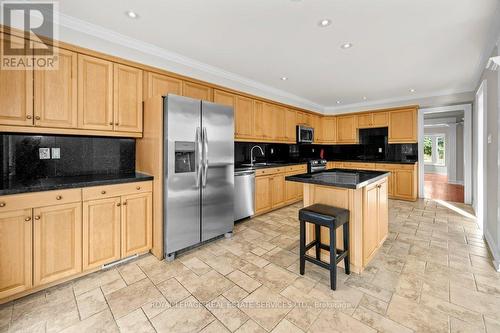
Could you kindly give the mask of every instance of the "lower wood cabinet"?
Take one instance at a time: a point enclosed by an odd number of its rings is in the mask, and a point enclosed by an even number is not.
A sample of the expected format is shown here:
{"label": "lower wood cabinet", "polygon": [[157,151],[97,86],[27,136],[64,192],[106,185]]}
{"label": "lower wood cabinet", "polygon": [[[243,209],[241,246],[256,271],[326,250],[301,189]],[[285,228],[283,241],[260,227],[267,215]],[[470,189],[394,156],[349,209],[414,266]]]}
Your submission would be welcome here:
{"label": "lower wood cabinet", "polygon": [[363,262],[368,263],[387,237],[388,233],[388,218],[387,181],[383,179],[383,181],[372,184],[365,188],[363,196],[363,210],[365,215],[363,219]]}
{"label": "lower wood cabinet", "polygon": [[82,272],[82,239],[81,235],[82,229],[81,202],[37,208],[33,209],[34,220],[33,241],[34,285],[36,286],[52,282]]}
{"label": "lower wood cabinet", "polygon": [[256,177],[255,182],[255,214],[259,214],[271,210],[272,206],[272,176],[262,176],[260,177]]}
{"label": "lower wood cabinet", "polygon": [[13,299],[54,284],[96,269],[102,265],[132,255],[146,252],[152,247],[152,181],[54,191],[38,192],[0,196],[0,305],[6,299]]}
{"label": "lower wood cabinet", "polygon": [[280,206],[282,206],[285,201],[285,175],[283,174],[277,174],[273,176],[272,177],[271,181],[272,191],[272,208],[276,208]]}

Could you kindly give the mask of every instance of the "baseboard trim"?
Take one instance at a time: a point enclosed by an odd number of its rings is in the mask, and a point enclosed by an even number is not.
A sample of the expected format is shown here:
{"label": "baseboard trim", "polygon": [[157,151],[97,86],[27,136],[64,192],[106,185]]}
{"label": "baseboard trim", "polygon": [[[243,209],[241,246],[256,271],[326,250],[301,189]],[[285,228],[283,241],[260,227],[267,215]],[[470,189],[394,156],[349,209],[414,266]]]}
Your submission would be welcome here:
{"label": "baseboard trim", "polygon": [[461,185],[462,185],[463,187],[464,183],[463,181],[452,181],[448,180],[448,184]]}
{"label": "baseboard trim", "polygon": [[496,246],[494,241],[487,229],[483,228],[484,236],[485,239],[488,246],[493,257],[493,258],[492,262],[495,269],[500,272],[500,249]]}

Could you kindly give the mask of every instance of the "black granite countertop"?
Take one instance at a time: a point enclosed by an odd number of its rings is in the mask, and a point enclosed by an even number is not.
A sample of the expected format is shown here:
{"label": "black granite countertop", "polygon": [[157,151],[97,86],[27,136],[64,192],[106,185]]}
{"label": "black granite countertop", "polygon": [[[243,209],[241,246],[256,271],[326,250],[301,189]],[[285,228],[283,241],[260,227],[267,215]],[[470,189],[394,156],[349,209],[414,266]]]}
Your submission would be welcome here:
{"label": "black granite countertop", "polygon": [[417,163],[417,161],[411,160],[380,160],[360,159],[340,159],[338,160],[332,159],[327,160],[330,162],[349,162],[370,163],[377,163],[398,164],[413,164]]}
{"label": "black granite countertop", "polygon": [[308,162],[304,161],[302,162],[270,162],[265,164],[265,165],[257,163],[257,164],[252,167],[251,166],[239,165],[235,165],[235,169],[234,170],[235,172],[249,170],[255,170],[268,168],[272,168],[288,166],[295,165],[304,165]]}
{"label": "black granite countertop", "polygon": [[153,176],[137,172],[133,173],[121,174],[92,175],[76,176],[54,177],[38,179],[17,179],[12,177],[3,179],[0,180],[0,195],[6,195],[33,192],[45,191],[61,189],[75,188],[125,183],[152,180]]}
{"label": "black granite countertop", "polygon": [[326,171],[310,174],[310,173],[288,176],[284,179],[288,181],[328,186],[355,189],[361,188],[378,181],[390,175],[388,172],[378,171],[366,171],[343,169],[331,169]]}

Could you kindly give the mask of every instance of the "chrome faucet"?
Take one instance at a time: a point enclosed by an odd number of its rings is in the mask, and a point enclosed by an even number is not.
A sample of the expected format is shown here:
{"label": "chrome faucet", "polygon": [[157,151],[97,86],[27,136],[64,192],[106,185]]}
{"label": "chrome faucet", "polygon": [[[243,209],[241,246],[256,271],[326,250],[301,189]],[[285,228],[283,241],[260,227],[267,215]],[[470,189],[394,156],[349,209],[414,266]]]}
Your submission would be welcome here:
{"label": "chrome faucet", "polygon": [[265,155],[263,150],[260,146],[256,145],[251,148],[250,157],[250,165],[252,166],[254,165],[255,159],[253,157],[253,152],[254,148],[258,148],[260,151],[263,157]]}

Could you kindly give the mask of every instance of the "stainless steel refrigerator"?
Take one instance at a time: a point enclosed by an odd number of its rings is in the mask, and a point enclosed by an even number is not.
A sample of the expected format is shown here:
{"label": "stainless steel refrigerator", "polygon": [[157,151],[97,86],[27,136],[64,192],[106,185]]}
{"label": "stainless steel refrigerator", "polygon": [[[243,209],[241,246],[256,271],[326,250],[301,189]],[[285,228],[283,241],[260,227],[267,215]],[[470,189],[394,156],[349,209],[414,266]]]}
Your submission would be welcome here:
{"label": "stainless steel refrigerator", "polygon": [[173,260],[176,252],[224,234],[232,232],[234,225],[233,199],[234,195],[234,113],[232,107],[225,106],[199,100],[173,95],[169,95],[164,98],[164,163],[165,167],[164,198],[164,224],[165,256],[168,260]]}

